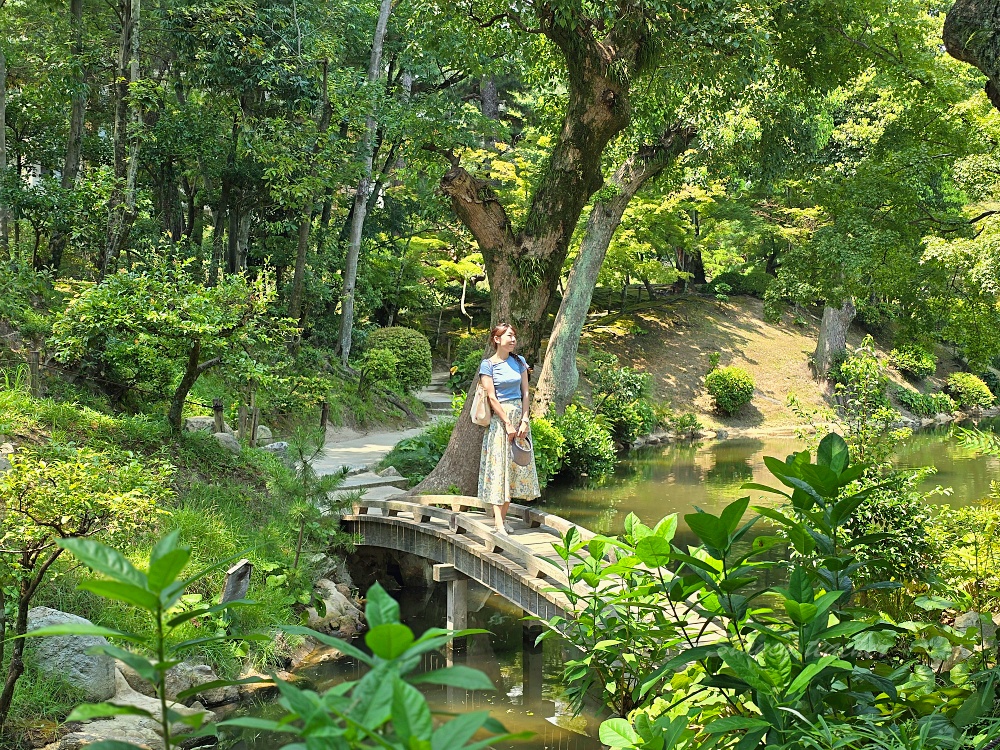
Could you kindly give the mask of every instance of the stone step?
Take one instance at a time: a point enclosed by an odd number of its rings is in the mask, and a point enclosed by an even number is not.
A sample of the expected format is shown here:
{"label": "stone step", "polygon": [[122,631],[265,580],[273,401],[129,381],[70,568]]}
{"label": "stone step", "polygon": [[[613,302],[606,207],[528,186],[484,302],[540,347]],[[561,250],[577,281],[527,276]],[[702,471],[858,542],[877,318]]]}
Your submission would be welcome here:
{"label": "stone step", "polygon": [[418,399],[425,405],[436,404],[446,405],[446,406],[450,407],[452,401],[452,397],[450,393],[428,393],[427,391],[417,394]]}
{"label": "stone step", "polygon": [[[386,500],[404,494],[404,490],[394,486],[382,485],[383,486],[365,487],[364,498],[370,500]],[[332,499],[336,499],[342,494],[346,494],[352,490],[341,489],[336,491],[329,493]]]}
{"label": "stone step", "polygon": [[408,485],[406,478],[398,476],[390,476],[382,477],[370,471],[367,471],[352,475],[349,475],[338,489],[354,489],[360,487],[371,488],[389,486],[406,489]]}

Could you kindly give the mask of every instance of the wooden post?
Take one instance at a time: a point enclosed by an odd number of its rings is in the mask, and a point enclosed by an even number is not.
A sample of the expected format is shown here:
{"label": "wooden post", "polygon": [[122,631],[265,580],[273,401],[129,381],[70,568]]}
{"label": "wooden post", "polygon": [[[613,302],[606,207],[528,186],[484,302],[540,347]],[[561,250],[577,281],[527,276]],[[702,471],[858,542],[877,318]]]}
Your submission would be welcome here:
{"label": "wooden post", "polygon": [[247,418],[247,409],[246,404],[241,403],[238,408],[238,415],[237,436],[239,440],[243,440],[246,434]]}
{"label": "wooden post", "polygon": [[321,412],[320,425],[321,429],[325,429],[329,418],[329,414],[330,406],[326,400],[321,403]]}
{"label": "wooden post", "polygon": [[255,447],[257,443],[257,433],[259,422],[260,411],[259,407],[254,406],[251,410],[250,421],[250,431],[249,444],[251,447]]}
{"label": "wooden post", "polygon": [[213,398],[213,407],[215,431],[217,433],[223,433],[225,429],[225,426],[223,410],[223,402],[221,398]]}
{"label": "wooden post", "polygon": [[40,373],[40,352],[36,350],[30,351],[29,359],[30,389],[32,397],[36,398],[40,398],[41,394]]}

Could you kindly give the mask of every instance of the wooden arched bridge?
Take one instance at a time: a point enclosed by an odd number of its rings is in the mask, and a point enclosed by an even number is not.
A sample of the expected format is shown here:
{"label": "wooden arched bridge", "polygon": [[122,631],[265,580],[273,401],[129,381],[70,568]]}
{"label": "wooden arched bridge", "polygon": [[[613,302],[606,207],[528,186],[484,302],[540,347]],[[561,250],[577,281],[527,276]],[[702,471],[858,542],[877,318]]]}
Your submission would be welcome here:
{"label": "wooden arched bridge", "polygon": [[448,581],[448,627],[465,628],[466,612],[466,582],[471,579],[496,592],[528,613],[544,619],[569,614],[569,601],[556,587],[568,584],[565,568],[552,546],[572,527],[585,542],[596,534],[559,517],[523,505],[511,504],[507,517],[514,531],[510,534],[497,533],[491,509],[477,497],[450,495],[417,495],[403,499],[355,501],[352,514],[342,515],[341,522],[343,530],[358,535],[360,545],[394,550],[417,555],[434,563],[434,580]]}

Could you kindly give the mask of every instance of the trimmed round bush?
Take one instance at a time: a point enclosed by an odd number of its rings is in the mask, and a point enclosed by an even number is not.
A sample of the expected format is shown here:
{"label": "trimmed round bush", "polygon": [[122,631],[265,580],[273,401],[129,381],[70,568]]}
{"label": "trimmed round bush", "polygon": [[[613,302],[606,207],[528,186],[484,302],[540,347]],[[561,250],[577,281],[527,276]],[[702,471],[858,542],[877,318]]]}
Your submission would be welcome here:
{"label": "trimmed round bush", "polygon": [[614,442],[609,431],[593,411],[582,406],[570,405],[561,416],[555,420],[555,425],[564,438],[564,469],[576,477],[585,476],[596,478],[609,474],[615,469],[616,453]]}
{"label": "trimmed round bush", "polygon": [[957,372],[948,377],[947,387],[959,407],[963,409],[990,407],[994,402],[994,396],[984,381],[971,373]]}
{"label": "trimmed round bush", "polygon": [[562,469],[565,456],[565,439],[553,422],[546,418],[539,417],[531,420],[531,431],[535,462],[540,487],[544,488]]}
{"label": "trimmed round bush", "polygon": [[904,346],[890,350],[889,357],[891,365],[898,371],[910,379],[920,380],[933,374],[936,370],[936,362],[934,356],[923,348],[916,346]]}
{"label": "trimmed round bush", "polygon": [[730,416],[735,414],[741,408],[752,400],[755,384],[751,375],[744,369],[734,366],[728,366],[713,370],[705,377],[705,387],[713,398],[717,409]]}
{"label": "trimmed round bush", "polygon": [[[745,273],[735,270],[726,271],[716,275],[708,285],[709,291],[713,293],[720,292],[732,295],[747,295],[762,299],[775,278],[758,268]],[[724,290],[720,287],[729,287]]]}
{"label": "trimmed round bush", "polygon": [[431,351],[428,339],[418,331],[403,327],[378,328],[370,334],[366,343],[366,349],[386,349],[394,355],[398,363],[398,375],[396,380],[402,389],[409,393],[429,384],[431,380]]}

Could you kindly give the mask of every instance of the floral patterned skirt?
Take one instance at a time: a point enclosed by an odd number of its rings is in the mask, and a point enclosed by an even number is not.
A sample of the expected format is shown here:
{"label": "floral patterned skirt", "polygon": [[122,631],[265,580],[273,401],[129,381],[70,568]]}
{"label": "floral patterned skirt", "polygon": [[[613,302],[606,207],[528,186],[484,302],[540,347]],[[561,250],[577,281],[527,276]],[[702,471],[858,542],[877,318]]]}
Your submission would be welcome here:
{"label": "floral patterned skirt", "polygon": [[[487,503],[495,505],[502,505],[514,498],[530,500],[540,496],[539,482],[534,461],[525,467],[515,464],[511,457],[510,442],[506,434],[503,421],[494,414],[483,440],[478,487],[478,497]],[[522,415],[521,401],[508,401],[501,403],[508,419],[512,424],[519,425]]]}

